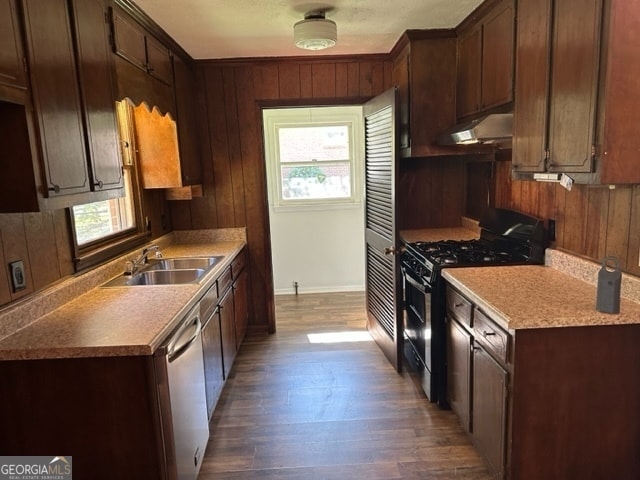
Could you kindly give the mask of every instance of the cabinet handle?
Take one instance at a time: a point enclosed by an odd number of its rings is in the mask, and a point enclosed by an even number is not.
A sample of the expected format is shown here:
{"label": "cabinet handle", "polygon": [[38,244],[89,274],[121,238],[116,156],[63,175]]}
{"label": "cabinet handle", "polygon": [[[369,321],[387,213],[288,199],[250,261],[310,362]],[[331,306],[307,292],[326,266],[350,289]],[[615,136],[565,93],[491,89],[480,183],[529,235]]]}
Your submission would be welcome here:
{"label": "cabinet handle", "polygon": [[100,188],[98,189],[102,189],[104,184],[103,183],[102,181],[97,181],[99,182],[94,183],[94,186]]}
{"label": "cabinet handle", "polygon": [[454,306],[456,308],[458,308],[464,305],[463,303],[455,303]]}
{"label": "cabinet handle", "polygon": [[484,331],[482,332],[485,337],[490,336],[492,336],[496,334],[495,332],[489,331],[491,332]]}
{"label": "cabinet handle", "polygon": [[53,184],[52,187],[49,187],[48,191],[54,191],[52,192],[59,193],[60,191],[60,186],[56,184]]}

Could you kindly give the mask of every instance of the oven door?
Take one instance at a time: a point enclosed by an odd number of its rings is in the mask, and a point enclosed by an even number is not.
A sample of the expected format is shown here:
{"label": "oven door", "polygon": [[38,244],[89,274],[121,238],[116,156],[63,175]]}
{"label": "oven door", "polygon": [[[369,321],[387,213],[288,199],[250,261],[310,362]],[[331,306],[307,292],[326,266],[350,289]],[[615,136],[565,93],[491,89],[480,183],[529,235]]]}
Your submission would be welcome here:
{"label": "oven door", "polygon": [[405,338],[409,344],[405,346],[405,355],[413,368],[420,373],[421,365],[417,364],[418,360],[426,370],[422,383],[426,393],[431,399],[431,392],[432,350],[431,339],[432,335],[431,314],[431,301],[432,293],[430,285],[410,269],[403,266],[404,302],[405,302],[404,323]]}

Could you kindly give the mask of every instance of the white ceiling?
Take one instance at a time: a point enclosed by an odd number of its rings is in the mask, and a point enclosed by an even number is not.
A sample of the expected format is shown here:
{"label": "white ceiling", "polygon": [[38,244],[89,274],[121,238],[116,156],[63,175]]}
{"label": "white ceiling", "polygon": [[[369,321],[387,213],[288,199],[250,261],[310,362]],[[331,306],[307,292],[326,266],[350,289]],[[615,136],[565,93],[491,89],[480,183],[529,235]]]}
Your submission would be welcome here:
{"label": "white ceiling", "polygon": [[[249,57],[333,55],[388,53],[404,31],[410,29],[453,28],[480,4],[483,0],[327,0],[323,2],[312,2],[305,0],[135,0],[136,4],[144,11],[195,59],[207,59]],[[324,51],[312,52],[299,49],[293,45],[293,25],[304,18],[304,13],[325,8],[327,18],[336,22],[338,31],[338,41],[336,46]]]}

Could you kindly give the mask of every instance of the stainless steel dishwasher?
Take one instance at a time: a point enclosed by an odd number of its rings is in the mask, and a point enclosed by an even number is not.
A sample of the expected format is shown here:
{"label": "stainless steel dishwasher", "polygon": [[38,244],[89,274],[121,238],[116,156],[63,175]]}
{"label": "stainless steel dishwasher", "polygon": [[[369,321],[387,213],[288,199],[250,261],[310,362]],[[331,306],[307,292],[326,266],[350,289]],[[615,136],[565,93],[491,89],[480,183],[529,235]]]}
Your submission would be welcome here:
{"label": "stainless steel dishwasher", "polygon": [[161,412],[165,454],[169,479],[196,480],[209,436],[204,376],[202,337],[202,324],[200,316],[200,307],[198,303],[186,316],[170,337],[156,353],[156,377]]}

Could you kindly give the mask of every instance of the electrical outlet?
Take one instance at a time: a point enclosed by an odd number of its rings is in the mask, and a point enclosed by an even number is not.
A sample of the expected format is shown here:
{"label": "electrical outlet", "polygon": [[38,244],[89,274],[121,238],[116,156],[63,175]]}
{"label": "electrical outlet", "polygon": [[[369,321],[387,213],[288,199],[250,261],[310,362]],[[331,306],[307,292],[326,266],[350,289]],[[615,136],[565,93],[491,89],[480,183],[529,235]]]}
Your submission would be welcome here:
{"label": "electrical outlet", "polygon": [[13,291],[16,292],[26,288],[26,277],[25,277],[23,261],[19,260],[10,263],[9,265],[10,269],[13,288]]}

